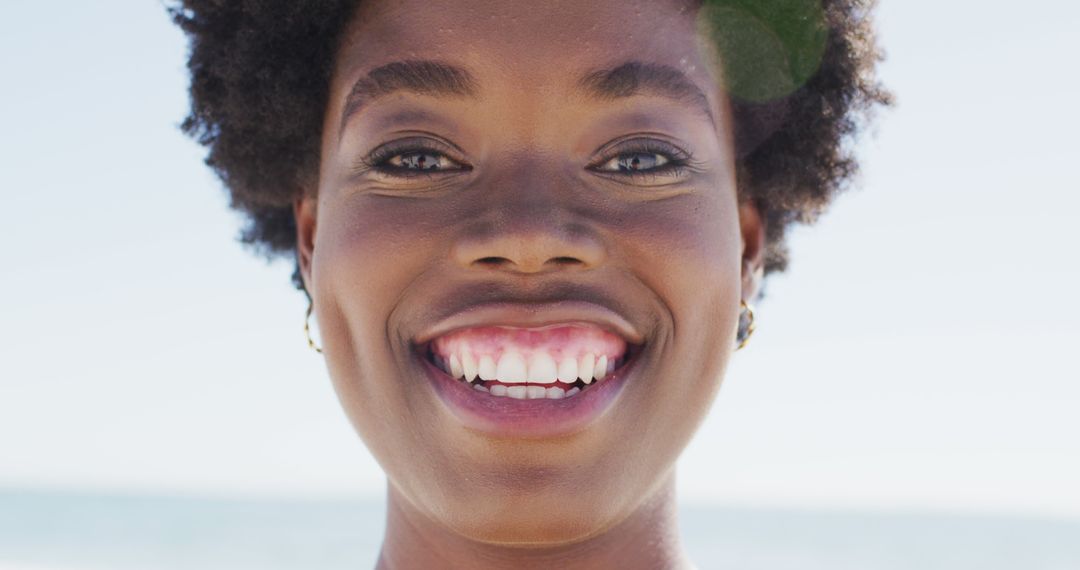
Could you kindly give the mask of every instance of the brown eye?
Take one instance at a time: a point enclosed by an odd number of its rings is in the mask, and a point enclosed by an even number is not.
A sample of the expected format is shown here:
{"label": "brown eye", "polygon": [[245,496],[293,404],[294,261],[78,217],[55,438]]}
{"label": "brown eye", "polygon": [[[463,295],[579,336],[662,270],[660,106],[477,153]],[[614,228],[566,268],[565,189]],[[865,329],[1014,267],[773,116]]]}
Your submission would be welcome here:
{"label": "brown eye", "polygon": [[648,153],[636,152],[623,154],[610,160],[601,166],[601,170],[625,172],[632,172],[649,171],[662,167],[671,161],[663,155],[655,153]]}
{"label": "brown eye", "polygon": [[693,162],[692,155],[681,148],[661,139],[649,138],[629,139],[617,140],[598,151],[603,157],[589,166],[590,170],[616,180],[639,185],[643,184],[651,186],[677,182],[685,178],[688,168]]}
{"label": "brown eye", "polygon": [[357,175],[371,174],[384,178],[394,178],[407,179],[415,177],[433,178],[467,172],[473,168],[462,158],[464,154],[460,149],[448,143],[430,137],[422,136],[393,141],[380,146],[358,161],[354,171]]}
{"label": "brown eye", "polygon": [[425,151],[417,151],[413,152],[402,153],[392,156],[387,159],[385,165],[393,169],[427,171],[435,171],[453,169],[456,163],[440,153]]}

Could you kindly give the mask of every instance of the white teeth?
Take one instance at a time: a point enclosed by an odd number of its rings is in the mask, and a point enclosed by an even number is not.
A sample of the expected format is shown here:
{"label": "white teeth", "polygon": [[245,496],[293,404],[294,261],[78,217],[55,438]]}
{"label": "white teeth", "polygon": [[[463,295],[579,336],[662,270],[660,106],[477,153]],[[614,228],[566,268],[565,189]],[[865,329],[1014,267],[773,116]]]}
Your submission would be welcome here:
{"label": "white teeth", "polygon": [[456,355],[451,354],[449,358],[449,364],[450,368],[449,372],[454,379],[463,377],[463,370],[461,364]]}
{"label": "white teeth", "polygon": [[471,353],[467,350],[462,352],[461,361],[465,379],[467,382],[471,382],[477,378],[477,365],[475,359]]}
{"label": "white teeth", "polygon": [[491,386],[490,393],[494,396],[506,396],[508,391],[507,387],[501,384],[496,384]]}
{"label": "white teeth", "polygon": [[526,386],[527,392],[526,392],[529,399],[541,399],[546,398],[546,387],[534,385]]}
{"label": "white teeth", "polygon": [[479,377],[483,380],[494,380],[498,378],[496,364],[492,357],[488,355],[485,355],[480,358],[478,366],[478,371]]}
{"label": "white teeth", "polygon": [[557,371],[555,362],[545,351],[537,351],[531,356],[528,368],[528,382],[533,383],[549,384],[556,382]]}
{"label": "white teeth", "polygon": [[570,397],[580,392],[580,388],[576,387],[572,388],[566,392],[565,397]]}
{"label": "white teeth", "polygon": [[557,376],[558,379],[566,383],[572,383],[576,381],[578,377],[578,367],[576,359],[569,356],[563,358],[558,367]]}
{"label": "white teeth", "polygon": [[512,386],[507,388],[506,392],[509,397],[517,399],[526,399],[528,396],[527,386]]}
{"label": "white teeth", "polygon": [[489,392],[489,389],[481,384],[479,383],[475,383],[477,384],[473,384],[474,389],[478,391],[487,392]]}
{"label": "white teeth", "polygon": [[523,383],[527,381],[527,373],[525,361],[521,355],[513,352],[505,352],[498,361],[496,372],[496,376],[499,381],[506,383]]}
{"label": "white teeth", "polygon": [[606,375],[608,371],[608,359],[606,355],[601,355],[595,364],[594,372],[594,376],[596,380],[602,380]]}
{"label": "white teeth", "polygon": [[565,397],[565,390],[559,387],[551,387],[546,389],[546,398],[551,399],[561,399]]}
{"label": "white teeth", "polygon": [[[570,390],[556,396],[542,384],[552,384],[558,380],[571,385],[580,378],[585,385],[602,380],[614,371],[624,359],[616,359],[604,354],[586,353],[577,358],[565,355],[557,362],[546,350],[537,350],[526,360],[523,354],[507,349],[497,361],[490,355],[479,356],[479,361],[470,350],[466,349],[457,354],[451,354],[447,357],[435,355],[434,360],[439,367],[455,378],[463,378],[470,383],[476,382],[478,378],[482,380],[497,380],[505,384],[522,384],[539,385],[536,390],[506,392],[507,386],[483,390],[495,395],[522,394],[521,398],[536,397],[568,397],[577,393]],[[547,396],[541,395],[539,390],[547,390]]]}
{"label": "white teeth", "polygon": [[578,373],[580,378],[585,384],[589,384],[592,382],[595,368],[595,356],[591,353],[587,353],[582,356],[579,364]]}

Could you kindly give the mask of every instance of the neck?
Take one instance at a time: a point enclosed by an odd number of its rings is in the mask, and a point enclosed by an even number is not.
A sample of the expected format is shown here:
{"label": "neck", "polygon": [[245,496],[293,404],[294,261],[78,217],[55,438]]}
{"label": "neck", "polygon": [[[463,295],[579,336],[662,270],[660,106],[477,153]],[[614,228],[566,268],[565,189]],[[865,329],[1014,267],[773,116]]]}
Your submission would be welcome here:
{"label": "neck", "polygon": [[557,568],[571,570],[590,568],[689,570],[693,568],[679,543],[673,469],[652,495],[628,517],[600,534],[576,543],[547,546],[510,546],[478,542],[455,533],[416,509],[392,484],[388,484],[387,527],[376,570],[397,570],[415,568],[437,568],[482,570],[511,567],[520,570]]}

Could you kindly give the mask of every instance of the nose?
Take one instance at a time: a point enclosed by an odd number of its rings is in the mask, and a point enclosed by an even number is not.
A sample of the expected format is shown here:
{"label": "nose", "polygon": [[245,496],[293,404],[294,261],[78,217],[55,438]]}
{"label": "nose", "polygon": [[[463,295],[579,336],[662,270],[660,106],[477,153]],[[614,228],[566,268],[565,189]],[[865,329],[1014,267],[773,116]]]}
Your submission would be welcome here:
{"label": "nose", "polygon": [[575,213],[575,189],[553,182],[558,178],[537,171],[523,172],[519,169],[515,176],[497,189],[486,189],[481,203],[473,211],[473,222],[464,227],[452,247],[453,260],[463,268],[498,270],[522,274],[595,268],[603,263],[607,255],[605,243],[594,224],[582,212]]}

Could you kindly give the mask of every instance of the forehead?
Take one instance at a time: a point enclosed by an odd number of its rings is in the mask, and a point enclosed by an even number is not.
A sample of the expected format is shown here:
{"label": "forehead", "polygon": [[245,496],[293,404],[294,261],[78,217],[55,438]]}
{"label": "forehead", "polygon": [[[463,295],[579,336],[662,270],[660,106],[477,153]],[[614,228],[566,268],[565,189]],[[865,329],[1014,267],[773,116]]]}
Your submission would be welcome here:
{"label": "forehead", "polygon": [[697,2],[684,0],[575,0],[571,1],[501,0],[363,0],[345,33],[337,58],[335,74],[337,89],[347,89],[358,76],[382,65],[403,60],[441,60],[469,68],[484,92],[507,88],[517,92],[548,93],[571,87],[584,73],[630,61],[657,63],[677,68],[713,98],[716,87],[715,74],[696,28]]}

